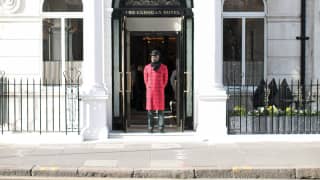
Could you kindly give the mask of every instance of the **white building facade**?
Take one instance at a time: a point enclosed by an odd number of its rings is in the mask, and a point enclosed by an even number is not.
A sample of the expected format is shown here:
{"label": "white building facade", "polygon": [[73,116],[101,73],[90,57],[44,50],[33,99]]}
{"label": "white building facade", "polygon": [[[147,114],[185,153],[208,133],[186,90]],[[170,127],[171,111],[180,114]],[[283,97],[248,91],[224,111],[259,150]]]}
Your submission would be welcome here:
{"label": "white building facade", "polygon": [[[170,0],[166,1],[128,0],[31,0],[0,0],[0,70],[4,72],[7,79],[20,78],[24,82],[28,79],[42,79],[42,85],[53,89],[71,72],[70,78],[81,83],[79,92],[81,103],[78,107],[79,130],[85,140],[107,139],[111,134],[122,133],[145,133],[147,129],[146,113],[143,109],[145,93],[141,84],[141,69],[150,62],[148,54],[153,49],[159,49],[162,54],[162,62],[168,66],[170,78],[174,71],[177,75],[171,79],[166,88],[166,133],[183,134],[188,132],[205,139],[215,139],[228,136],[227,109],[228,87],[235,85],[239,86],[249,84],[258,86],[260,79],[278,79],[299,80],[301,72],[301,41],[297,39],[301,32],[301,0]],[[306,82],[319,78],[320,74],[317,69],[319,54],[320,8],[319,0],[307,0],[306,35],[310,38],[306,42],[305,76]],[[52,104],[49,108],[57,107],[57,101],[53,100],[46,104]],[[21,116],[28,111],[21,109],[20,121],[26,121]],[[59,117],[52,113],[48,119]],[[28,114],[29,119],[38,119]],[[17,113],[7,109],[8,113]],[[52,92],[57,94],[59,88]],[[21,103],[25,101],[21,95]],[[11,122],[16,122],[16,116]]]}

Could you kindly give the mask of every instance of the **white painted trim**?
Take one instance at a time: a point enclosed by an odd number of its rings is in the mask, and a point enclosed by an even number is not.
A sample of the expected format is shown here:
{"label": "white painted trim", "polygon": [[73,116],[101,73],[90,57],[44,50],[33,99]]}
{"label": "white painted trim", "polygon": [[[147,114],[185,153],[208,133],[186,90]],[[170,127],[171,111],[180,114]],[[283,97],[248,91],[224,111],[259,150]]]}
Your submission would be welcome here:
{"label": "white painted trim", "polygon": [[1,22],[19,23],[34,22],[38,22],[42,19],[39,16],[35,17],[36,16],[31,16],[15,17],[14,18],[7,16],[1,16],[0,21]]}
{"label": "white painted trim", "polygon": [[[65,37],[66,33],[65,28],[66,27],[65,24],[66,24],[65,22],[66,18],[62,17],[64,18],[61,18],[61,42],[60,40],[61,46],[61,67],[62,79],[64,79],[65,66],[66,60],[66,49],[65,51],[66,45],[66,41]],[[69,40],[70,39],[66,40],[69,41]]]}
{"label": "white painted trim", "polygon": [[[268,30],[267,15],[264,19],[264,78],[265,80],[268,76],[267,71],[268,67],[267,69],[268,63],[268,57],[267,59],[268,55]],[[267,9],[266,7],[265,9]]]}
{"label": "white painted trim", "polygon": [[252,18],[263,18],[265,17],[265,13],[263,12],[223,12],[223,17],[226,18],[237,18],[241,17]]}
{"label": "white painted trim", "polygon": [[52,16],[59,17],[68,16],[66,17],[75,16],[83,16],[84,12],[42,12],[41,15],[44,16]]}
{"label": "white painted trim", "polygon": [[246,84],[246,17],[242,17],[242,39],[241,37],[242,42],[241,51],[242,49],[241,64],[241,74],[242,84]]}
{"label": "white painted trim", "polygon": [[63,13],[59,14],[43,13],[41,14],[41,18],[83,18],[85,17],[84,14],[69,14]]}

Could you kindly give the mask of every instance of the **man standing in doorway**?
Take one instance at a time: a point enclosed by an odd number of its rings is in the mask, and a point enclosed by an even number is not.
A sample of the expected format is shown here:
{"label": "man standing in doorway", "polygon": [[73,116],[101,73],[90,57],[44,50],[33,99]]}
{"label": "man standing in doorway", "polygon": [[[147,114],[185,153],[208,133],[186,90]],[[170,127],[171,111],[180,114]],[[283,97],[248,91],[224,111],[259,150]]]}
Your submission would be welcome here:
{"label": "man standing in doorway", "polygon": [[167,84],[168,78],[168,71],[167,66],[161,63],[160,60],[160,51],[158,50],[152,50],[150,54],[151,58],[151,63],[145,66],[144,71],[144,80],[146,87],[146,109],[148,112],[148,128],[149,132],[153,133],[154,125],[153,114],[156,113],[158,120],[158,127],[160,131],[160,132],[164,132],[164,114],[163,112],[165,108],[165,88]]}

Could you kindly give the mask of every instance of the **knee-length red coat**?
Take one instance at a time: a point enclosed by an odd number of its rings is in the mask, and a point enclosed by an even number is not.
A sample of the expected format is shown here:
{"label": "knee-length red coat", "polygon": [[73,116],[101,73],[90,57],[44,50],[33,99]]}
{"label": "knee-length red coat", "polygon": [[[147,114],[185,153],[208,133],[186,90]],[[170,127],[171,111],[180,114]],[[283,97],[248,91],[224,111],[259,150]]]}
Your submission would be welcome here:
{"label": "knee-length red coat", "polygon": [[145,66],[144,71],[144,80],[146,87],[146,110],[164,110],[165,108],[165,88],[167,84],[168,78],[168,70],[166,65],[162,64],[161,64],[160,68],[156,71],[152,68],[151,64],[149,64]]}

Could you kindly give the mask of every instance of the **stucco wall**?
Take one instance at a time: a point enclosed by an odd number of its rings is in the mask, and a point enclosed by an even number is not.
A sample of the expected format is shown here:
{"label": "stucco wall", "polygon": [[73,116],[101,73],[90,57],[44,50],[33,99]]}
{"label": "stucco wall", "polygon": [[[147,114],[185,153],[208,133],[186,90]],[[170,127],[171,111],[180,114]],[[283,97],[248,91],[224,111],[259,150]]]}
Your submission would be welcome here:
{"label": "stucco wall", "polygon": [[[0,70],[6,71],[6,74],[12,76],[41,76],[42,68],[42,64],[41,55],[42,51],[41,42],[41,0],[34,0],[30,1],[22,0],[16,0],[11,4],[5,4],[0,7]],[[300,41],[296,40],[296,36],[300,36],[300,0],[266,0],[267,12],[267,78],[275,77],[278,78],[290,78],[300,79]],[[311,38],[307,43],[307,65],[306,63],[307,80],[320,78],[320,73],[317,69],[320,65],[319,59],[320,57],[320,52],[317,51],[320,45],[320,2],[317,0],[308,0],[307,3],[308,8],[307,13],[307,35]],[[105,0],[105,19],[110,18],[111,4],[111,0]],[[110,32],[109,23],[105,23],[105,41],[111,40]],[[108,60],[112,57],[106,54],[104,59]],[[105,81],[106,83],[111,78],[106,78]],[[105,78],[111,76],[106,74]],[[107,63],[105,68],[108,69]]]}
{"label": "stucco wall", "polygon": [[320,63],[320,12],[320,1],[318,0],[311,0],[306,2],[308,6],[307,13],[307,35],[311,38],[309,39],[311,40],[307,41],[308,52],[307,50],[308,55],[307,62],[307,70],[311,72],[307,77],[309,81],[311,78],[315,80],[317,79],[320,80],[320,69],[319,71]]}
{"label": "stucco wall", "polygon": [[300,0],[267,0],[267,26],[268,30],[267,39],[268,48],[267,57],[267,78],[270,79],[274,77],[277,78],[299,79],[300,75],[300,41],[296,40],[296,37],[300,35]]}
{"label": "stucco wall", "polygon": [[0,10],[0,70],[5,71],[7,76],[41,76],[41,30],[40,7],[40,0],[34,0],[26,2],[26,0],[16,0],[11,3],[5,3],[1,5]]}

